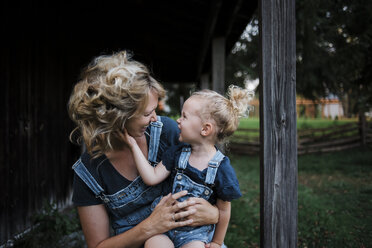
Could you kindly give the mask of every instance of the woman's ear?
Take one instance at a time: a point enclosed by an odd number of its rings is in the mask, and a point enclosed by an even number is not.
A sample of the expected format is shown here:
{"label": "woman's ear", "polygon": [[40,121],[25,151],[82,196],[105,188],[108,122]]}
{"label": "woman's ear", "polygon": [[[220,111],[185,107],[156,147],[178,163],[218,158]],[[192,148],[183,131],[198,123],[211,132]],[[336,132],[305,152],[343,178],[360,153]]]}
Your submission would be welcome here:
{"label": "woman's ear", "polygon": [[214,126],[211,123],[207,122],[203,124],[201,131],[201,135],[205,137],[208,136],[213,133]]}

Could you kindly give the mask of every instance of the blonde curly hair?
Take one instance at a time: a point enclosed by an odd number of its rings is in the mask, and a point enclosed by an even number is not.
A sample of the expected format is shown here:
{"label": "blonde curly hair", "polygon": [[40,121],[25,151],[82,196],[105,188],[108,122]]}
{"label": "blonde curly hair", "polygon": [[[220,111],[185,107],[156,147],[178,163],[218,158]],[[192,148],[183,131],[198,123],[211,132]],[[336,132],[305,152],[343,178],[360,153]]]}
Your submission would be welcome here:
{"label": "blonde curly hair", "polygon": [[227,94],[227,98],[218,93],[214,91],[206,89],[192,93],[191,97],[199,97],[201,100],[207,102],[202,106],[206,106],[199,111],[200,117],[204,120],[212,119],[216,123],[217,129],[217,142],[223,142],[226,138],[230,136],[235,132],[238,127],[240,118],[248,115],[251,108],[249,104],[253,97],[254,93],[246,89],[243,89],[239,87],[234,85],[230,85]]}
{"label": "blonde curly hair", "polygon": [[68,110],[70,118],[74,121],[77,126],[70,134],[71,141],[74,142],[73,138],[75,131],[80,131],[79,137],[75,139],[80,145],[83,140],[88,152],[96,157],[108,151],[117,150],[122,148],[123,144],[117,133],[122,131],[125,124],[128,119],[140,113],[142,113],[147,105],[150,92],[153,91],[157,93],[159,98],[163,98],[165,94],[164,88],[151,76],[147,67],[131,58],[125,50],[114,54],[100,56],[94,59],[82,72],[81,79],[75,86],[70,97],[68,105]]}

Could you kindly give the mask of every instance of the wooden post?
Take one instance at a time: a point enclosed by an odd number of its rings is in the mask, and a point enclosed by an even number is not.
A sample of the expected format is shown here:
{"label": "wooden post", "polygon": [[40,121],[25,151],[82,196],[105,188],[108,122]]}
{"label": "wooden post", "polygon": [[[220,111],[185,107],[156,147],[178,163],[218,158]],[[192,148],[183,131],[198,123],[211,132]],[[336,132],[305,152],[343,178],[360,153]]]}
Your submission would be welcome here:
{"label": "wooden post", "polygon": [[273,248],[284,247],[297,247],[297,153],[296,130],[296,72],[295,67],[296,63],[295,56],[295,0],[283,0],[279,1],[269,0],[259,1],[261,46],[260,53],[261,61],[260,82],[260,140],[261,144],[260,161],[260,197],[261,247]]}
{"label": "wooden post", "polygon": [[367,127],[366,118],[363,110],[359,110],[358,116],[359,122],[359,130],[361,142],[361,146],[364,147],[366,146],[367,142]]}
{"label": "wooden post", "polygon": [[201,80],[200,78],[201,84],[201,89],[210,89],[209,82],[209,74],[207,73],[205,73],[201,75]]}
{"label": "wooden post", "polygon": [[225,37],[217,37],[219,38],[214,38],[212,42],[212,89],[217,92],[223,94],[224,94],[225,68]]}

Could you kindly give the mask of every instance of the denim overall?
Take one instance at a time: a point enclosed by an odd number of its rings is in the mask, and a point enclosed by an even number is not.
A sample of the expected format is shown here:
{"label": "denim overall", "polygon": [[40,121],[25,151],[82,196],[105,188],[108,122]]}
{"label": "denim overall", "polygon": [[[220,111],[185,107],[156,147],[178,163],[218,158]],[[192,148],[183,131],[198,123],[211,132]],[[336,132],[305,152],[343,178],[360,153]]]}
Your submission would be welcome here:
{"label": "denim overall", "polygon": [[[156,197],[160,196],[163,192],[163,188],[161,183],[152,187],[145,184],[140,176],[135,179],[125,188],[111,195],[105,194],[104,190],[101,186],[90,173],[80,159],[72,167],[77,175],[81,178],[94,193],[96,197],[101,199],[105,204],[106,208],[111,214],[111,223],[116,235],[132,228],[148,217],[151,213],[151,204]],[[163,124],[160,117],[158,116],[158,121],[150,123],[151,133],[149,145],[148,159],[153,166],[157,164],[156,160],[158,151],[161,132]]]}
{"label": "denim overall", "polygon": [[[213,192],[212,187],[213,187],[218,168],[224,157],[224,155],[218,150],[212,159],[209,161],[205,180],[203,184],[196,183],[183,173],[187,166],[188,161],[191,154],[191,147],[184,147],[182,151],[176,168],[177,172],[174,178],[172,192],[175,193],[186,189],[188,192],[187,196],[180,198],[179,201],[183,201],[190,197],[201,197],[208,201]],[[211,242],[214,233],[215,225],[204,225],[206,226],[194,227],[188,227],[190,226],[181,227],[171,230],[166,233],[173,242],[176,248],[181,246],[194,240],[203,241],[201,242],[207,243]]]}

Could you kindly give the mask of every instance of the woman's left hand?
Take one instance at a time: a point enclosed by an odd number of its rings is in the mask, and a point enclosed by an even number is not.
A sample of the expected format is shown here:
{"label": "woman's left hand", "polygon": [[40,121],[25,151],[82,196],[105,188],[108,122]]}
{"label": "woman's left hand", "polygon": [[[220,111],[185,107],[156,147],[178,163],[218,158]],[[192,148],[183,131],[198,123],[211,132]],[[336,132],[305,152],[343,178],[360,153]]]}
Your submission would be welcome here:
{"label": "woman's left hand", "polygon": [[189,226],[198,226],[205,225],[214,224],[218,223],[219,217],[219,211],[217,207],[213,205],[212,206],[209,202],[202,198],[191,197],[186,201],[193,201],[196,203],[195,204],[184,209],[185,210],[195,209],[196,210],[194,214],[189,215],[186,219],[192,219],[193,221],[191,225]]}
{"label": "woman's left hand", "polygon": [[175,228],[192,224],[193,219],[186,219],[186,217],[194,213],[195,209],[190,209],[187,211],[179,211],[189,207],[195,203],[191,201],[178,202],[177,199],[187,194],[187,191],[181,191],[172,195],[170,193],[162,198],[149,217],[142,222],[145,227],[143,232],[148,234],[151,236],[163,233]]}

